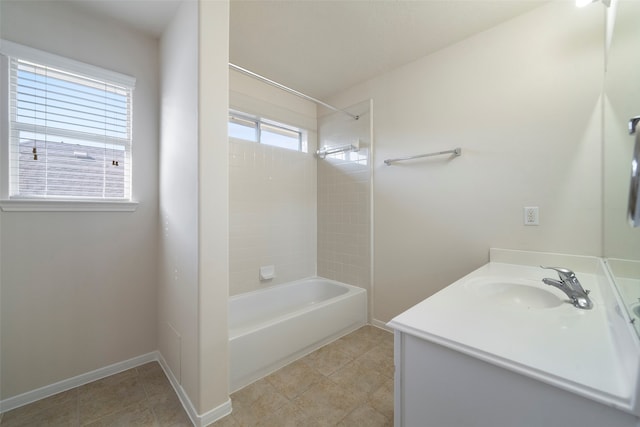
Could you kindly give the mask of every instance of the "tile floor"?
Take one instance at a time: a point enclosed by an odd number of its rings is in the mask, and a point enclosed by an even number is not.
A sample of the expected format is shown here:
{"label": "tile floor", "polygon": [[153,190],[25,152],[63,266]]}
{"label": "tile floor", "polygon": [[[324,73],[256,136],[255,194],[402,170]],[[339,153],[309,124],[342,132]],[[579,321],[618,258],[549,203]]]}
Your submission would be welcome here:
{"label": "tile floor", "polygon": [[[356,331],[322,348],[231,395],[234,413],[213,424],[214,427],[292,426],[309,427],[331,426],[350,427],[362,426],[371,427],[393,425],[393,334],[378,328],[365,326]],[[59,394],[8,412],[0,416],[0,425],[4,427],[25,426],[143,426],[172,427],[191,426],[190,421],[158,363],[153,362]]]}
{"label": "tile floor", "polygon": [[318,350],[231,395],[233,410],[232,414],[213,424],[213,427],[248,427],[259,426],[282,427],[314,427],[319,426],[362,427],[393,426],[393,334],[372,326],[364,326],[356,331]]}
{"label": "tile floor", "polygon": [[159,364],[152,362],[67,391],[4,413],[0,421],[1,427],[44,426],[68,427],[83,426],[100,427],[111,426],[155,426],[160,427],[169,426],[176,427],[180,426],[191,427],[192,424]]}

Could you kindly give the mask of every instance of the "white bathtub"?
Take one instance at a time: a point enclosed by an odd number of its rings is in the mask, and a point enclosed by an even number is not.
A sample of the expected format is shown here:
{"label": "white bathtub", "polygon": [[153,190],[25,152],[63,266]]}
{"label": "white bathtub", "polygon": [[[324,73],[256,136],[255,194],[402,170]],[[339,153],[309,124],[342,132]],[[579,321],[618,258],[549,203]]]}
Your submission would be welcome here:
{"label": "white bathtub", "polygon": [[336,339],[364,325],[367,319],[367,303],[366,290],[342,283],[322,278],[314,277],[234,296],[229,299],[230,384],[232,392],[237,390]]}

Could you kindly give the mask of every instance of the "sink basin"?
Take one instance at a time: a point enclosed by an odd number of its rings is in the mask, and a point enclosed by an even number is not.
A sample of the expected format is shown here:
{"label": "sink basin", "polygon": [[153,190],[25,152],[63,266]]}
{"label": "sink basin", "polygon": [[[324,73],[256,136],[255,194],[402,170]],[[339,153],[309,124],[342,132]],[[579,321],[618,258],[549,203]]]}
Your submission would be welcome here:
{"label": "sink basin", "polygon": [[551,291],[535,285],[533,282],[499,279],[494,280],[483,278],[481,279],[473,279],[467,282],[467,286],[480,296],[488,298],[494,302],[503,305],[509,305],[526,309],[541,309],[558,307],[567,301]]}

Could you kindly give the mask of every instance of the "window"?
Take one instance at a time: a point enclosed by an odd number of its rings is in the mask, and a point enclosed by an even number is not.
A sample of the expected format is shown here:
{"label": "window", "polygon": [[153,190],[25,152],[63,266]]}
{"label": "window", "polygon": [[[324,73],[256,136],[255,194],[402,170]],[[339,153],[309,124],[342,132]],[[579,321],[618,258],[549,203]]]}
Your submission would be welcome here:
{"label": "window", "polygon": [[[131,120],[133,79],[63,58],[16,45],[8,55],[9,86],[8,197],[14,199],[101,200],[131,201]],[[123,78],[109,79],[111,74]]]}
{"label": "window", "polygon": [[298,151],[307,152],[307,136],[306,131],[289,125],[280,123],[262,118],[254,117],[247,114],[234,111],[230,111],[229,115],[228,130],[228,136],[234,138],[261,143],[267,145]]}

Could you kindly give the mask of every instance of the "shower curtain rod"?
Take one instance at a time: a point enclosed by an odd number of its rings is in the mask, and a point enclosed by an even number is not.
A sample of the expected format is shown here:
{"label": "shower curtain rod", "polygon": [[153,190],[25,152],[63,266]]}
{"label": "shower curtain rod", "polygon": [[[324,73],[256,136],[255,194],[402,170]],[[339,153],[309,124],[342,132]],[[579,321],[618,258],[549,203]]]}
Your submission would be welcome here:
{"label": "shower curtain rod", "polygon": [[304,99],[314,102],[327,108],[334,111],[343,113],[357,120],[359,119],[359,116],[333,106],[326,103],[317,99],[276,82],[256,73],[231,63],[229,63],[229,67],[244,74],[262,81],[273,86],[286,91]]}

